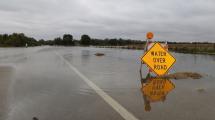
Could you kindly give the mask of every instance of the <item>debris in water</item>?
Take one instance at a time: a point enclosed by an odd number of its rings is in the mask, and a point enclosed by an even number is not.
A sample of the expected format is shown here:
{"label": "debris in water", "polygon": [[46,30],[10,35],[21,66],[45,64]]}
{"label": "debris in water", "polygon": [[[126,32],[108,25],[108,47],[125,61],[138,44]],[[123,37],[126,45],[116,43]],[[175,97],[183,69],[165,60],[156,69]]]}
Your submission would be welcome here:
{"label": "debris in water", "polygon": [[202,78],[202,75],[198,73],[192,72],[179,72],[177,73],[169,74],[162,76],[162,78],[173,79],[186,79],[190,78],[194,79],[198,79]]}
{"label": "debris in water", "polygon": [[205,90],[204,88],[203,88],[197,88],[196,90],[201,93],[206,91]]}
{"label": "debris in water", "polygon": [[106,54],[102,53],[97,53],[93,55],[97,56],[104,56]]}
{"label": "debris in water", "polygon": [[33,117],[32,120],[40,120],[36,117]]}

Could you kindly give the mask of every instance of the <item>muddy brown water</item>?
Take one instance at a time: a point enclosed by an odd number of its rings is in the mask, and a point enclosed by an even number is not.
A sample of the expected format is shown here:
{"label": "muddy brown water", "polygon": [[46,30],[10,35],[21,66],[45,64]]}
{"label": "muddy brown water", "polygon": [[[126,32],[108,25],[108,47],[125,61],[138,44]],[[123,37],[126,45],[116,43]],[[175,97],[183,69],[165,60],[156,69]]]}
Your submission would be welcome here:
{"label": "muddy brown water", "polygon": [[[172,68],[169,73],[186,72],[193,72],[200,73],[204,77],[194,80],[191,78],[180,80],[169,79],[162,83],[154,82],[156,86],[150,88],[151,83],[144,84],[146,93],[143,94],[141,80],[139,76],[140,57],[143,51],[137,50],[107,49],[103,48],[77,47],[54,47],[44,46],[46,47],[22,48],[0,48],[0,66],[6,66],[0,70],[6,71],[1,75],[1,86],[0,93],[1,97],[0,104],[1,105],[0,114],[3,120],[31,120],[34,116],[40,120],[97,120],[121,120],[123,118],[79,77],[76,73],[69,68],[67,64],[54,53],[57,52],[67,60],[84,75],[90,80],[98,86],[137,118],[141,120],[149,119],[150,120],[203,120],[214,120],[215,102],[215,74],[214,70],[215,66],[215,57],[207,55],[197,55],[173,53],[177,60],[176,64]],[[143,69],[143,77],[146,78],[148,70],[145,66]],[[99,57],[95,56],[96,53],[104,53],[106,56]],[[149,96],[151,88],[160,88],[158,89],[152,89],[153,96]],[[170,84],[174,85],[174,89],[170,89]],[[88,51],[84,56],[83,51]],[[163,91],[162,86],[167,91]],[[149,101],[150,103],[150,111],[149,108]]]}

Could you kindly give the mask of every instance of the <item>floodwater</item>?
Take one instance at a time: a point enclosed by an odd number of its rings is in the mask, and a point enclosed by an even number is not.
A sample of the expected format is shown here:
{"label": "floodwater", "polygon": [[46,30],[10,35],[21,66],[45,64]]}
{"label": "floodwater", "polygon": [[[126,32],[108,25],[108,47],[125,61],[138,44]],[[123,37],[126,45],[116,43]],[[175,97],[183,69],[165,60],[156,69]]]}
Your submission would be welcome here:
{"label": "floodwater", "polygon": [[[144,65],[143,72],[143,78],[141,79],[139,73],[140,62],[139,61],[143,51],[137,50],[113,49],[86,47],[58,47],[42,46],[44,47],[20,48],[0,48],[0,120],[32,120],[33,116],[41,120],[122,120],[125,118],[107,102],[95,92],[78,73],[70,68],[67,63],[71,64],[74,67],[89,80],[91,81],[128,111],[136,118],[140,120],[215,120],[215,101],[215,56],[172,53],[177,60],[170,73],[181,72],[197,72],[202,74],[203,78],[199,79],[163,80],[151,79],[148,74],[148,70]],[[94,56],[96,52],[105,53],[105,56]]]}

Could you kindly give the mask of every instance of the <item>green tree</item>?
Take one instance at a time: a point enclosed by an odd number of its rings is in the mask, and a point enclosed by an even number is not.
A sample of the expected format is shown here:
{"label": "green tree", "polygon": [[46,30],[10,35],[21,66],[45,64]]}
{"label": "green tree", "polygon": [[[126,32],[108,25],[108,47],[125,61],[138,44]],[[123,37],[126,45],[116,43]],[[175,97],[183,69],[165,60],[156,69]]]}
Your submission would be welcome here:
{"label": "green tree", "polygon": [[83,45],[86,46],[90,45],[91,41],[91,38],[87,35],[82,35],[81,38],[80,42],[82,46]]}
{"label": "green tree", "polygon": [[3,35],[0,34],[0,45],[1,47],[4,43]]}
{"label": "green tree", "polygon": [[69,34],[64,34],[63,37],[62,44],[68,46],[74,45],[73,40],[73,36]]}
{"label": "green tree", "polygon": [[45,40],[43,39],[41,39],[38,41],[39,45],[45,45]]}
{"label": "green tree", "polygon": [[5,34],[1,35],[0,33],[0,46],[10,46],[17,47],[21,47],[25,46],[26,42],[29,46],[34,46],[39,45],[37,41],[33,38],[28,37],[26,36],[22,33],[15,33],[8,35],[9,34]]}
{"label": "green tree", "polygon": [[62,45],[62,39],[59,37],[54,39],[54,44],[57,45]]}
{"label": "green tree", "polygon": [[110,38],[109,43],[111,46],[116,46],[118,42],[117,39],[111,39]]}

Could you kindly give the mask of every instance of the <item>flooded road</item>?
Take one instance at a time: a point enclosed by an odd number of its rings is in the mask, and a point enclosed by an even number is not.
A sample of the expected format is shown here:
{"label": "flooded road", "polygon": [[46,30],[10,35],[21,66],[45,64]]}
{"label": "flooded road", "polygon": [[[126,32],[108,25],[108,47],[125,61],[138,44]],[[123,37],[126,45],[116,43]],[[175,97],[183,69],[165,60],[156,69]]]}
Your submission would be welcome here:
{"label": "flooded road", "polygon": [[[127,118],[143,120],[157,120],[155,119],[164,120],[214,120],[215,102],[215,56],[203,55],[197,55],[173,53],[177,61],[169,73],[189,71],[190,72],[197,72],[202,74],[204,78],[198,79],[166,80],[162,83],[159,83],[158,80],[150,80],[147,78],[148,70],[145,66],[142,73],[145,81],[141,81],[139,74],[140,58],[142,51],[136,50],[110,49],[84,47],[54,47],[44,46],[46,47],[22,48],[0,48],[0,113],[0,120],[31,120],[34,116],[42,120],[107,120],[122,120]],[[95,56],[94,53],[105,53],[105,56]],[[164,90],[159,86],[163,86]]]}

